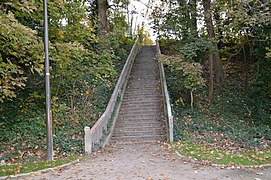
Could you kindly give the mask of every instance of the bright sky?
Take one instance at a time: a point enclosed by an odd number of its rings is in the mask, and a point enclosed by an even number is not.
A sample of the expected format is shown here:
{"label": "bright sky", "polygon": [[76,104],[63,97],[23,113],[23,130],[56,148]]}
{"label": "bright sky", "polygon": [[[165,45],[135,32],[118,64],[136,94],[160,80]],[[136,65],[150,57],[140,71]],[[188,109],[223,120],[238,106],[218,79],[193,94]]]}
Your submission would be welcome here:
{"label": "bright sky", "polygon": [[[153,31],[150,26],[149,16],[152,10],[151,9],[152,4],[151,1],[153,0],[131,0],[131,2],[129,6],[129,11],[135,11],[136,13],[137,14],[132,14],[133,20],[133,30],[138,26],[136,25],[142,26],[142,23],[144,23],[144,25],[145,29],[149,31],[151,35],[152,40],[155,40],[156,38],[156,34],[153,33]],[[130,19],[131,21],[131,17],[129,17]]]}

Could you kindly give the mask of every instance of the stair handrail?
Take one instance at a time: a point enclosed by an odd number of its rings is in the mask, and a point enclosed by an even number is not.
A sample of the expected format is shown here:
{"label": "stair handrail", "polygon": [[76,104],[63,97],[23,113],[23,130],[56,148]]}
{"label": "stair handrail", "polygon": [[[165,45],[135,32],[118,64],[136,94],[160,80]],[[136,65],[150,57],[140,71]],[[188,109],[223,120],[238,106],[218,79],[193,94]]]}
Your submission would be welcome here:
{"label": "stair handrail", "polygon": [[159,60],[159,56],[161,56],[160,45],[159,47],[159,42],[160,41],[156,40],[156,46],[157,52],[158,58],[157,56],[159,63],[158,61],[160,76],[161,86],[163,99],[164,111],[165,116],[167,120],[166,122],[167,128],[167,139],[169,142],[173,142],[173,117],[172,112],[169,95],[167,85],[164,68],[163,63]]}
{"label": "stair handrail", "polygon": [[132,48],[124,66],[120,75],[117,82],[111,97],[105,111],[97,121],[92,127],[86,126],[84,129],[85,135],[84,139],[85,147],[85,153],[87,154],[91,154],[93,149],[95,149],[104,146],[107,142],[111,135],[113,130],[116,118],[116,116],[119,110],[120,104],[122,100],[123,96],[130,74],[137,52],[140,47],[140,41],[138,37],[137,38]]}

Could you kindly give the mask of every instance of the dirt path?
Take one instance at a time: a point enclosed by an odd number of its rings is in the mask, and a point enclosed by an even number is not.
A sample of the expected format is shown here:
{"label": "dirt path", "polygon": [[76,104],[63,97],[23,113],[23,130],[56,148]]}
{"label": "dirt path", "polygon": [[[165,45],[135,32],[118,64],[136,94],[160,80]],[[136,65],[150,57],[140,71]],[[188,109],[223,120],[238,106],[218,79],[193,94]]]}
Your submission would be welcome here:
{"label": "dirt path", "polygon": [[104,149],[103,152],[99,152],[94,156],[92,156],[75,165],[38,175],[34,176],[19,178],[22,179],[82,179],[115,180],[139,180],[143,179],[154,180],[167,180],[171,179],[176,180],[182,179],[183,180],[203,179],[214,180],[229,180],[233,179],[240,180],[271,180],[271,169],[255,170],[237,170],[221,169],[205,166],[201,166],[195,163],[187,162],[183,159],[179,158],[175,153],[169,153],[160,143],[154,143],[152,144],[141,144],[119,145],[113,145]]}

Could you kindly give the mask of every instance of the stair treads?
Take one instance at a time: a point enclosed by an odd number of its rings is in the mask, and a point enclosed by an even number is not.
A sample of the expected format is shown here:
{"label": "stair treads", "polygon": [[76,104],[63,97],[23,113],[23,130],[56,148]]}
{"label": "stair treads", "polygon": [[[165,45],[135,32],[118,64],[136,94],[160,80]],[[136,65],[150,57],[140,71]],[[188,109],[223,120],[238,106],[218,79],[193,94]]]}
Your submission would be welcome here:
{"label": "stair treads", "polygon": [[141,141],[143,142],[155,140],[164,140],[166,136],[165,129],[165,124],[163,120],[162,95],[161,95],[158,65],[157,61],[155,59],[156,50],[154,46],[143,46],[138,53],[133,66],[121,106],[116,122],[114,131],[111,140],[115,142],[124,141]]}

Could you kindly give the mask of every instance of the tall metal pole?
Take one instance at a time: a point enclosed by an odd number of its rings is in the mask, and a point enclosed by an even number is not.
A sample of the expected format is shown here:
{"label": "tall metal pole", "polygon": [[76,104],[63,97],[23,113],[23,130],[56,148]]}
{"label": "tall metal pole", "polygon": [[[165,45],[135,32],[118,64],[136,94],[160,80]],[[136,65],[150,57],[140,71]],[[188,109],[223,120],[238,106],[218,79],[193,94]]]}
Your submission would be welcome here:
{"label": "tall metal pole", "polygon": [[48,29],[48,25],[47,0],[43,0],[44,10],[44,41],[45,59],[45,67],[46,93],[46,128],[47,152],[47,160],[53,160],[53,147],[52,128],[52,120],[51,109],[51,105],[50,82],[50,76],[49,67],[50,69],[49,62],[49,48]]}

